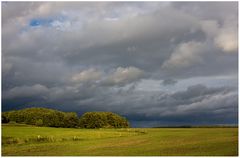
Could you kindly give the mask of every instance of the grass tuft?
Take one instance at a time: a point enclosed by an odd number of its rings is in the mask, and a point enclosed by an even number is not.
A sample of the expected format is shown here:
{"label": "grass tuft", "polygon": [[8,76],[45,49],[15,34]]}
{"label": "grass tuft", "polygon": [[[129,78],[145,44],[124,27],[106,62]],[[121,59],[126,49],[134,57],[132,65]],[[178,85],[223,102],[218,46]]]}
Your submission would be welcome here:
{"label": "grass tuft", "polygon": [[75,141],[79,141],[83,140],[83,139],[77,136],[74,136],[72,140]]}

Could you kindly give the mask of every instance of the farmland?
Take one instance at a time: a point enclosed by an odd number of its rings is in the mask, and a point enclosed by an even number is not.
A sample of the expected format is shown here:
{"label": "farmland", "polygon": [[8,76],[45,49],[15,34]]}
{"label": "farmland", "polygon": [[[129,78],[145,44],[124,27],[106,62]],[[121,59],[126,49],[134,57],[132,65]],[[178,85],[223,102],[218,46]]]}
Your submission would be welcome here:
{"label": "farmland", "polygon": [[79,156],[103,156],[107,155],[112,156],[209,156],[213,155],[218,156],[234,156],[238,155],[238,128],[137,128],[115,129],[88,129],[66,128],[36,127],[37,126],[14,124],[2,125],[2,155],[5,156]]}

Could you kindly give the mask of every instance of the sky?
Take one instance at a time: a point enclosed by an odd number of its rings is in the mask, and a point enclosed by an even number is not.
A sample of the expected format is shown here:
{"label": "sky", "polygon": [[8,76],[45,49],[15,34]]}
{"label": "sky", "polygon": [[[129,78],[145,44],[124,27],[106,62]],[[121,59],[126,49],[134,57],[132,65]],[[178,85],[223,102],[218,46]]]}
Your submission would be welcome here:
{"label": "sky", "polygon": [[127,118],[133,127],[152,127],[159,126],[192,125],[238,124],[238,2],[2,2],[2,111],[15,110],[30,107],[43,107],[76,112],[80,115],[88,111],[108,111],[115,112]]}

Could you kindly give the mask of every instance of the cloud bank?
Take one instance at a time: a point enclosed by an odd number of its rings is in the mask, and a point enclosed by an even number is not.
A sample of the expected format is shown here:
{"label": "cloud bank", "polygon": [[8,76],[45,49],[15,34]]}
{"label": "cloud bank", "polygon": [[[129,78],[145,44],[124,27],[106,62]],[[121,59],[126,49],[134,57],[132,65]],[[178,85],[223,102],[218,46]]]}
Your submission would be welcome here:
{"label": "cloud bank", "polygon": [[34,106],[42,106],[69,111],[75,111],[81,114],[87,111],[114,111],[127,117],[134,126],[147,126],[197,124],[237,124],[238,98],[238,9],[237,2],[104,2],[2,2],[2,107],[3,111]]}

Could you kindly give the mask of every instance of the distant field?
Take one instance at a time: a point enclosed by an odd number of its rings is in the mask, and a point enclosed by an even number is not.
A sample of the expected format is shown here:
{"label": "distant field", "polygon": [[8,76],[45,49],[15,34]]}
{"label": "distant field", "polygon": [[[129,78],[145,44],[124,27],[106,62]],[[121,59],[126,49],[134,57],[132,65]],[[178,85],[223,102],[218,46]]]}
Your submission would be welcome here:
{"label": "distant field", "polygon": [[22,125],[2,125],[2,155],[5,156],[58,156],[102,156],[106,155],[113,156],[188,156],[208,156],[212,155],[221,156],[238,156],[238,128],[148,128],[114,129],[80,129],[60,128],[38,127]]}

